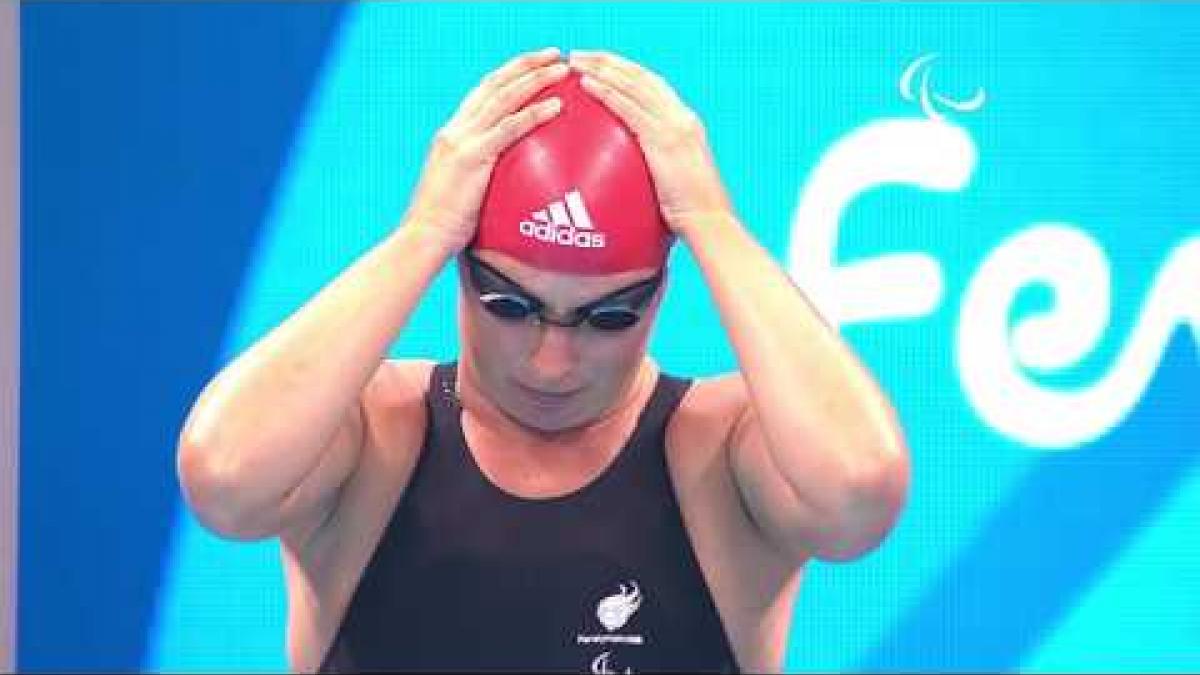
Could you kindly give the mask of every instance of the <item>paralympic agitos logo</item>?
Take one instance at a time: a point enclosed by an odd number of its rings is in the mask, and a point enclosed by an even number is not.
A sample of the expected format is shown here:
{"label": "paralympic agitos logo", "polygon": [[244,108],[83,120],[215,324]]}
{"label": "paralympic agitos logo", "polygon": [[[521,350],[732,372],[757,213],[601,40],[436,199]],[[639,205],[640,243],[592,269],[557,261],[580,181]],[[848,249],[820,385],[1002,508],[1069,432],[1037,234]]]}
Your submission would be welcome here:
{"label": "paralympic agitos logo", "polygon": [[[1043,386],[1026,373],[1072,367],[1094,349],[1109,327],[1111,284],[1109,259],[1103,247],[1083,229],[1067,222],[1033,222],[1012,234],[989,253],[966,284],[955,339],[957,369],[966,398],[983,421],[998,432],[1031,446],[1047,449],[1067,449],[1094,440],[1119,423],[1137,403],[1161,361],[1171,332],[1181,324],[1189,325],[1196,340],[1200,342],[1200,237],[1187,236],[1168,252],[1144,298],[1134,326],[1109,370],[1090,386],[1066,390]],[[793,219],[789,256],[790,273],[832,324],[923,318],[933,313],[943,301],[943,269],[937,258],[920,251],[893,252],[843,265],[833,264],[841,214],[861,193],[893,183],[944,193],[964,190],[978,162],[975,142],[963,128],[949,121],[945,112],[968,113],[981,109],[986,94],[980,88],[969,100],[952,100],[932,90],[931,65],[938,55],[929,53],[910,64],[899,82],[902,96],[920,103],[925,118],[881,119],[853,130],[826,151],[801,189]],[[1038,282],[1050,288],[1055,295],[1054,309],[1008,324],[1019,291]]]}

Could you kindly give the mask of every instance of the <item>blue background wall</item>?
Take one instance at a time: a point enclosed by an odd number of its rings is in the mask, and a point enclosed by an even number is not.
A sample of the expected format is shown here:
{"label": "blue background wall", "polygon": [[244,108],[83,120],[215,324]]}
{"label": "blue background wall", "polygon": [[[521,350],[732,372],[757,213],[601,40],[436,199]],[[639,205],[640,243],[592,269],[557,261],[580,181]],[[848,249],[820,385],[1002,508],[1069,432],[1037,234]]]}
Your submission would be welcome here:
{"label": "blue background wall", "polygon": [[[22,6],[23,223],[21,540],[18,665],[20,669],[282,670],[283,597],[275,543],[233,544],[211,537],[182,510],[174,466],[174,440],[193,397],[220,366],[283,318],[395,225],[418,175],[429,140],[478,78],[518,51],[549,45],[615,50],[663,74],[704,119],[724,176],[746,224],[832,316],[892,397],[908,432],[914,460],[913,493],[900,524],[880,549],[852,565],[812,564],[797,602],[786,664],[790,670],[1200,670],[1200,607],[1197,331],[1200,320],[1199,136],[1200,6],[790,5],[355,5],[224,4]],[[733,357],[693,261],[678,249],[673,284],[651,350],[667,369],[701,377],[733,368]],[[443,274],[391,354],[449,359],[456,351],[453,279]],[[914,81],[950,100],[965,100],[982,87],[984,102],[962,113],[935,99],[929,111],[900,92],[905,67],[933,53]],[[868,280],[865,297],[835,296],[855,269]],[[870,272],[871,262],[898,252],[919,266]],[[905,311],[890,309],[914,288],[925,298]],[[1056,441],[1039,436],[1038,417],[1050,417]]]}

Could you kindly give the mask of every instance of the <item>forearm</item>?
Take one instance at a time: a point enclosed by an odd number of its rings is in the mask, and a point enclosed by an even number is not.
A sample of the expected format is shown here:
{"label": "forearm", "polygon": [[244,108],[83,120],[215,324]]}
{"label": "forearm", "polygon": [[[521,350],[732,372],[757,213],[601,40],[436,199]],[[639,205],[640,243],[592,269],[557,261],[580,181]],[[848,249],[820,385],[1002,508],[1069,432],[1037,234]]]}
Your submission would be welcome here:
{"label": "forearm", "polygon": [[757,421],[774,463],[800,499],[819,511],[829,513],[870,511],[875,505],[854,500],[879,500],[880,514],[891,509],[900,491],[895,478],[902,473],[904,447],[890,405],[876,383],[832,327],[828,326],[777,264],[736,219],[725,215],[689,225],[684,238],[697,260],[715,300],[723,324],[732,343]]}
{"label": "forearm", "polygon": [[221,481],[235,484],[248,503],[268,503],[293,489],[322,460],[321,454],[386,354],[387,348],[400,332],[431,281],[444,264],[450,253],[421,227],[405,223],[361,257],[300,308],[228,365],[206,386],[190,412],[181,435],[181,453],[188,453]]}

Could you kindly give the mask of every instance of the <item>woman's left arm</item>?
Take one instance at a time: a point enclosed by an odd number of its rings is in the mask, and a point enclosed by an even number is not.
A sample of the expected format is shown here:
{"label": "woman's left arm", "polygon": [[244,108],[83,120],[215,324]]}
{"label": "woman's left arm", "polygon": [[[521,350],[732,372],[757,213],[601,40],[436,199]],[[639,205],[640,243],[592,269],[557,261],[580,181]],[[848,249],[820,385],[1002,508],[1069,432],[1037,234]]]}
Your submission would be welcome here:
{"label": "woman's left arm", "polygon": [[572,52],[569,63],[584,74],[582,86],[623,120],[642,145],[666,224],[689,246],[710,289],[740,366],[734,385],[742,411],[730,431],[727,446],[730,470],[752,520],[776,547],[799,560],[812,556],[830,560],[850,560],[874,548],[893,526],[907,496],[910,460],[896,415],[882,390],[834,329],[826,324],[794,283],[738,220],[715,165],[703,125],[662,78],[626,59],[604,52]]}

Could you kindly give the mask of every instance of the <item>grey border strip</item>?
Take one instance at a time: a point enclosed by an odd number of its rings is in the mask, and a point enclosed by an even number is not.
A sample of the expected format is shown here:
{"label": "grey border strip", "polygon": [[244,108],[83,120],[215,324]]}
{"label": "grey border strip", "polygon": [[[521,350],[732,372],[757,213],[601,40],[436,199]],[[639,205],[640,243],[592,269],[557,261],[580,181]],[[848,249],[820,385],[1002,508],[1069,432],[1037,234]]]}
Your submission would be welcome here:
{"label": "grey border strip", "polygon": [[16,672],[16,633],[19,447],[20,286],[20,105],[19,3],[0,0],[0,672]]}

